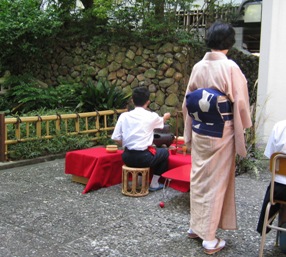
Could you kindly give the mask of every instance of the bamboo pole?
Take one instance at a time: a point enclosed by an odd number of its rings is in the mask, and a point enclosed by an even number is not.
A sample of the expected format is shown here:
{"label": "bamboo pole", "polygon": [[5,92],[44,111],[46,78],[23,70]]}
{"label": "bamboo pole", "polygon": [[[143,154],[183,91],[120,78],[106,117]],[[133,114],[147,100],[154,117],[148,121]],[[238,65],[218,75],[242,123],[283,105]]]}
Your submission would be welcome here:
{"label": "bamboo pole", "polygon": [[5,161],[5,115],[4,113],[0,113],[0,161],[3,162]]}

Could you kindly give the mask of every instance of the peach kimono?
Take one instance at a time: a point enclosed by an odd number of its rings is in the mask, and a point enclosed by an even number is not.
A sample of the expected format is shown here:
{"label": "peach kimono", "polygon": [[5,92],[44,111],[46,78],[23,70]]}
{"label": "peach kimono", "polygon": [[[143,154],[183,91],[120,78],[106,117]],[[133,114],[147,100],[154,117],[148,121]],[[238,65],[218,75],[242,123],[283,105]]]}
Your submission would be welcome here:
{"label": "peach kimono", "polygon": [[190,228],[204,240],[214,240],[217,228],[229,230],[237,229],[235,198],[235,154],[246,157],[246,151],[244,135],[244,129],[252,126],[250,112],[248,91],[247,84],[245,77],[236,63],[228,59],[222,52],[208,52],[201,61],[197,63],[194,67],[187,87],[186,94],[200,88],[210,88],[218,90],[226,95],[232,103],[233,116],[232,120],[225,121],[222,138],[198,134],[192,130],[192,118],[188,115],[188,111],[186,107],[186,96],[182,106],[183,110],[185,126],[184,129],[184,139],[187,145],[192,148],[192,163],[190,193]]}

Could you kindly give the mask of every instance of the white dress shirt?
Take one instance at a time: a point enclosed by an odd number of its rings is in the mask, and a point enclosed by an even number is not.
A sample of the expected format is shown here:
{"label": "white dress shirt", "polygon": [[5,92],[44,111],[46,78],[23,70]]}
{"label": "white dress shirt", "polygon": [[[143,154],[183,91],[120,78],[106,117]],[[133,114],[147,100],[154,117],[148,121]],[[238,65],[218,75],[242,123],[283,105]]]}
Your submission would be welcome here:
{"label": "white dress shirt", "polygon": [[122,146],[126,147],[130,150],[145,150],[152,145],[154,137],[154,129],[162,129],[164,126],[164,121],[163,117],[160,117],[157,113],[153,112],[147,110],[142,107],[137,107],[133,110],[128,112],[122,113],[119,117],[117,122],[113,133],[111,137],[114,140],[122,140]]}
{"label": "white dress shirt", "polygon": [[[266,157],[270,158],[273,153],[275,152],[279,152],[286,153],[286,120],[282,120],[284,121],[277,122],[274,126],[271,133],[270,137],[269,137],[267,145],[265,149],[264,154]],[[277,174],[276,176],[275,174],[275,182],[281,183],[282,184],[286,184],[286,177],[282,175]]]}

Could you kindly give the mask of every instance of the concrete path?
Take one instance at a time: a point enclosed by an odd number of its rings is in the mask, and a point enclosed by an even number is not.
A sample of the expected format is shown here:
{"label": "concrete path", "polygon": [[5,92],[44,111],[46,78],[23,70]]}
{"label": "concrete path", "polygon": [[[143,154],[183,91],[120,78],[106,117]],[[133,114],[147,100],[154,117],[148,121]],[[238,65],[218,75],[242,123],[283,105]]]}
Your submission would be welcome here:
{"label": "concrete path", "polygon": [[[189,223],[189,193],[182,193],[168,188],[164,209],[158,206],[163,197],[162,191],[151,193],[147,196],[139,198],[131,198],[121,194],[121,184],[111,187],[102,189],[82,195],[83,185],[71,182],[71,176],[64,174],[65,159],[61,158],[55,160],[26,165],[13,165],[18,167],[5,166],[1,165],[0,176],[0,257],[80,257],[97,256],[136,257],[140,256],[159,257],[207,256],[202,252],[201,241],[189,239],[186,234]],[[258,256],[260,237],[255,231],[263,196],[271,175],[267,172],[260,172],[258,176],[253,172],[236,177],[237,193],[237,207],[239,230],[235,231],[219,231],[218,236],[226,240],[228,246],[214,256],[241,257],[251,257]],[[278,247],[274,247],[275,231],[268,233],[264,256],[273,257],[285,256]]]}

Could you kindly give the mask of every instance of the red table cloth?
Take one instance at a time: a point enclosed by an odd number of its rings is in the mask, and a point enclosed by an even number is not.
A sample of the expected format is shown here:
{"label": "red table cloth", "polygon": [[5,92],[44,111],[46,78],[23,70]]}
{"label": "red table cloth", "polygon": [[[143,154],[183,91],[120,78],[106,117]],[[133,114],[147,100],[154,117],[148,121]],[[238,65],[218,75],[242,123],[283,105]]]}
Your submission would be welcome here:
{"label": "red table cloth", "polygon": [[175,155],[173,155],[170,153],[169,157],[168,170],[187,164],[191,164],[191,155],[188,154],[184,155],[180,153],[178,153]]}
{"label": "red table cloth", "polygon": [[123,162],[121,155],[123,150],[119,150],[115,153],[108,153],[105,148],[102,147],[98,148],[93,148],[87,149],[68,152],[66,155],[65,164],[65,173],[74,175],[84,177],[89,179],[84,189],[83,194],[84,194],[91,190],[95,190],[103,187],[107,187],[121,183],[122,169]]}
{"label": "red table cloth", "polygon": [[162,177],[166,179],[170,180],[170,184],[166,183],[166,185],[171,187],[176,190],[178,190],[182,192],[188,192],[190,189],[190,178],[191,168],[191,164],[187,164],[173,168],[162,174]]}
{"label": "red table cloth", "polygon": [[[65,174],[71,174],[77,176],[88,178],[88,181],[82,193],[84,194],[92,190],[96,190],[105,187],[113,186],[122,182],[122,167],[123,163],[121,155],[123,151],[119,150],[115,153],[107,153],[105,147],[100,147],[96,148],[92,148],[67,152],[65,162]],[[191,163],[191,156],[177,153],[175,156],[170,154],[169,159],[168,168],[169,170],[183,165]],[[185,190],[185,185],[183,185],[181,181],[174,180],[169,186],[173,188],[180,191]]]}

